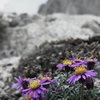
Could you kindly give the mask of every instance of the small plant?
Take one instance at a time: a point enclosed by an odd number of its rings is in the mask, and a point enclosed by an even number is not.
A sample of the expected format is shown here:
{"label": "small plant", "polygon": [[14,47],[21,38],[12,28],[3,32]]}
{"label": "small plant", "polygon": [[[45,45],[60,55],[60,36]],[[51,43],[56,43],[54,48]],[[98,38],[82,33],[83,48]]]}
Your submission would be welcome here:
{"label": "small plant", "polygon": [[44,75],[40,74],[38,77],[34,78],[24,78],[22,77],[16,78],[17,83],[13,85],[15,86],[14,87],[18,89],[21,93],[24,98],[25,96],[25,100],[100,100],[100,92],[94,86],[94,78],[95,78],[97,74],[94,69],[95,65],[96,65],[100,64],[96,59],[88,58],[73,58],[69,59],[64,59],[61,63],[57,64],[57,68],[55,71],[55,73],[48,72]]}

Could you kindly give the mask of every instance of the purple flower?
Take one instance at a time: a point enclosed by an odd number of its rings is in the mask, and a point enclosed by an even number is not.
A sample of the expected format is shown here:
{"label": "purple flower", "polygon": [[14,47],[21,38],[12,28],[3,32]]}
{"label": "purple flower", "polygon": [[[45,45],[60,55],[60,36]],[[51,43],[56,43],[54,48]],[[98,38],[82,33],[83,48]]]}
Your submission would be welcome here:
{"label": "purple flower", "polygon": [[84,80],[85,81],[88,77],[93,78],[96,76],[96,72],[93,70],[87,70],[86,67],[85,68],[83,64],[82,66],[78,67],[75,68],[74,71],[75,69],[74,74],[66,81],[70,84],[74,84],[78,81],[80,80]]}
{"label": "purple flower", "polygon": [[59,63],[56,67],[60,70],[61,70],[65,68],[65,65],[60,63],[60,65]]}
{"label": "purple flower", "polygon": [[28,82],[29,84],[28,80],[30,79],[26,79],[25,77],[25,79],[20,76],[17,78],[14,79],[18,82],[12,86],[15,88],[16,88],[21,91],[24,89],[27,89],[28,87]]}
{"label": "purple flower", "polygon": [[74,58],[72,59],[73,63],[71,66],[72,68],[79,67],[79,66],[87,64],[87,61],[83,59],[79,58]]}
{"label": "purple flower", "polygon": [[82,62],[74,63],[69,67],[76,68],[74,67],[78,67],[84,65],[86,68],[87,66],[86,65],[86,61],[80,61]]}
{"label": "purple flower", "polygon": [[70,67],[72,67],[70,66],[74,63],[73,62],[72,60],[64,59],[66,60],[62,60],[64,61],[56,66],[59,70],[60,70]]}
{"label": "purple flower", "polygon": [[27,89],[23,89],[22,92],[24,97],[25,95],[26,99],[27,97],[31,97],[31,100],[38,100],[44,96],[44,94],[48,92],[49,90],[43,86],[48,85],[52,83],[49,81],[42,80],[36,79],[30,79],[29,82],[28,88]]}
{"label": "purple flower", "polygon": [[64,69],[68,69],[69,68],[70,69],[80,66],[84,64],[84,65],[88,63],[86,62],[88,61],[84,60],[78,58],[74,58],[70,60],[63,60],[63,63],[58,64],[56,67],[60,70]]}

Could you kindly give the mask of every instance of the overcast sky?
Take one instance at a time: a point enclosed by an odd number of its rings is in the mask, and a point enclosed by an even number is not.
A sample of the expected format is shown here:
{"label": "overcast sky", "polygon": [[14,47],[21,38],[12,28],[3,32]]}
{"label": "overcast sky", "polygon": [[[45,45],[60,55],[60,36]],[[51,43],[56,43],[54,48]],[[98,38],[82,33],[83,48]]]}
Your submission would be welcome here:
{"label": "overcast sky", "polygon": [[9,12],[13,12],[22,13],[26,12],[30,14],[34,14],[37,13],[38,9],[41,4],[46,2],[48,0],[1,0],[0,3],[0,11]]}

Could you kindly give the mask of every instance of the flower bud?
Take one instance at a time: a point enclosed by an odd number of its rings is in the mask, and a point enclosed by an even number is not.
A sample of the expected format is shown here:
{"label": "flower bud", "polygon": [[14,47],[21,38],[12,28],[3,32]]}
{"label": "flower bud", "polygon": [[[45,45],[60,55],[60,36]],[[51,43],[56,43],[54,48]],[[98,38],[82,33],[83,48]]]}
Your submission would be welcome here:
{"label": "flower bud", "polygon": [[87,89],[92,89],[94,87],[94,83],[92,78],[88,77],[87,77],[85,81],[85,86],[86,84]]}

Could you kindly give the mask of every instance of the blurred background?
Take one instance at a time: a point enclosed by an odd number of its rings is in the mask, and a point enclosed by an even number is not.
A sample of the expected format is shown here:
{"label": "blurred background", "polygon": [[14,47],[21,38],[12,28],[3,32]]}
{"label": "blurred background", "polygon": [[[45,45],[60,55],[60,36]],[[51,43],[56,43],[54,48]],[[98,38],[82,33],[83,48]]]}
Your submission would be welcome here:
{"label": "blurred background", "polygon": [[87,14],[100,15],[100,0],[2,0],[0,4],[0,11],[3,12],[9,13],[11,12],[15,12],[19,14],[23,13],[27,13],[32,15],[33,14],[39,13],[42,14],[50,14],[54,13],[59,12],[70,14]]}
{"label": "blurred background", "polygon": [[27,13],[33,15],[31,14],[36,14],[38,11],[40,5],[45,3],[48,1],[46,0],[3,0],[2,2],[1,0],[0,7],[0,11],[7,13],[15,12],[19,14],[23,13]]}
{"label": "blurred background", "polygon": [[[83,31],[84,30],[80,28],[82,27],[86,31],[85,34],[88,34],[89,32],[89,38],[92,34],[96,33],[96,35],[100,32],[99,28],[100,24],[99,22],[100,8],[100,0],[2,0],[0,3],[0,46],[0,57],[8,57],[11,55],[17,55],[22,54],[23,49],[28,48],[29,45],[29,48],[31,44],[38,46],[44,42],[45,41],[46,41],[45,35],[47,35],[47,41],[50,41],[66,37],[66,38],[73,37],[72,32],[69,32],[73,29],[70,28],[76,28],[74,29],[79,31],[77,33],[81,30]],[[84,35],[83,33],[85,32],[82,32],[81,37],[78,33],[74,35],[78,38],[88,38],[88,35]],[[42,33],[43,38],[37,40],[39,40],[38,43],[35,39],[40,37]],[[57,25],[62,25],[59,27],[59,30],[55,28],[56,27],[56,18],[57,20]],[[48,22],[53,22],[54,24],[54,26],[52,24],[53,23],[48,24]],[[73,27],[74,24],[79,28]],[[68,29],[64,27],[67,26],[67,27],[70,26]],[[34,38],[33,39],[31,35],[33,35]],[[67,24],[71,24],[72,25],[67,25]],[[36,41],[36,45],[35,43],[34,41]],[[52,36],[53,38],[49,37]],[[98,16],[98,18],[95,17]],[[53,29],[53,26],[54,28],[56,29]],[[69,28],[69,31],[66,31],[68,30]],[[57,32],[60,31],[60,33]],[[30,40],[34,39],[33,40],[33,41]],[[65,24],[66,21],[66,25]],[[39,33],[38,31],[39,29]]]}

